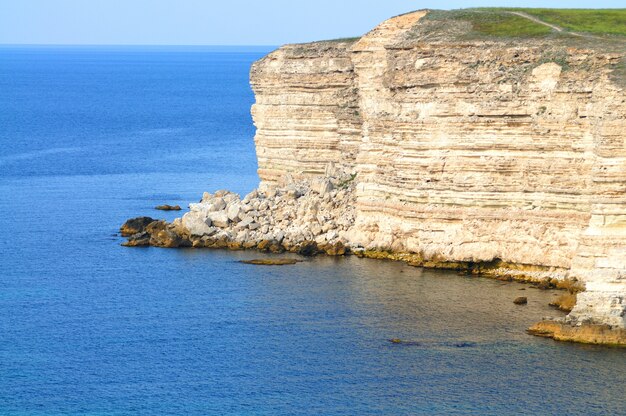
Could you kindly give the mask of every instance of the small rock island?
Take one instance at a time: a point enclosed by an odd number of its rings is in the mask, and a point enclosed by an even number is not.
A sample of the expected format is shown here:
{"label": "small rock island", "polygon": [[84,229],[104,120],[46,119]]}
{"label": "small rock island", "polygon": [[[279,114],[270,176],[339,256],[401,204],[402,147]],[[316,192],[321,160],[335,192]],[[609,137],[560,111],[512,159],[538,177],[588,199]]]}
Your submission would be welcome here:
{"label": "small rock island", "polygon": [[[459,11],[418,11],[391,18],[360,38],[283,46],[254,64],[250,79],[256,98],[252,112],[257,131],[255,139],[261,184],[245,198],[227,191],[208,192],[181,217],[170,223],[145,217],[131,220],[122,227],[128,246],[203,247],[335,255],[355,255],[406,261],[415,266],[445,268],[552,285],[575,282],[583,288],[565,319],[537,323],[528,332],[565,341],[626,345],[626,36],[582,34],[518,11],[463,10]],[[506,21],[521,31],[514,36],[504,30]]]}

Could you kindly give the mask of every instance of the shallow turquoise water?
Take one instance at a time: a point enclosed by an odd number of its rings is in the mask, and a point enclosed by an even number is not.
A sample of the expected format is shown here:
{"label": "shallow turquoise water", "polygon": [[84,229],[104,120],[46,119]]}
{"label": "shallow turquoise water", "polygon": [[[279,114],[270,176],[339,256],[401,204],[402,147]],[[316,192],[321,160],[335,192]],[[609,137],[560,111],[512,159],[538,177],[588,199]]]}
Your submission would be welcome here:
{"label": "shallow turquoise water", "polygon": [[[546,306],[555,293],[532,289],[524,285],[423,270],[397,263],[356,259],[315,258],[293,266],[265,268],[241,264],[236,261],[261,256],[257,253],[201,250],[131,249],[121,247],[116,228],[128,217],[145,214],[171,219],[178,214],[153,211],[160,202],[184,204],[198,199],[203,191],[227,188],[246,194],[257,182],[250,107],[253,98],[248,85],[248,66],[265,51],[158,48],[5,48],[0,49],[0,224],[4,236],[0,241],[0,414],[259,414],[362,414],[383,415],[442,414],[626,414],[626,351],[561,343],[527,336],[523,329],[543,316],[560,314]],[[530,298],[527,307],[514,306],[511,299],[521,294]],[[390,337],[418,342],[410,346],[390,344]]]}

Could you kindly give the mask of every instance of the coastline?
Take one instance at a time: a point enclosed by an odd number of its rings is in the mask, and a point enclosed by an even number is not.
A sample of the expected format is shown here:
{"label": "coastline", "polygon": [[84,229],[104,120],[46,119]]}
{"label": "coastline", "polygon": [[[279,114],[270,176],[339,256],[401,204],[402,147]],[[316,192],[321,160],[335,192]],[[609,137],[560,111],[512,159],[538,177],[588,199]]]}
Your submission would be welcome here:
{"label": "coastline", "polygon": [[[545,35],[512,37],[476,33],[473,19],[486,16],[483,11],[467,13],[420,10],[388,19],[360,38],[285,45],[251,65],[250,82],[256,98],[251,111],[256,130],[255,141],[260,187],[243,198],[226,190],[203,195],[201,202],[189,205],[190,211],[171,223],[144,219],[140,228],[123,230],[132,235],[126,245],[178,246],[260,250],[278,253],[287,251],[307,256],[319,254],[356,256],[403,261],[418,267],[450,269],[497,278],[530,282],[540,286],[569,288],[570,296],[558,306],[570,312],[557,329],[551,322],[535,333],[560,339],[616,342],[579,328],[607,327],[622,344],[626,318],[626,212],[623,127],[626,102],[622,100],[624,87],[618,65],[626,55],[620,42],[595,42],[593,37],[553,36],[554,25],[538,25]],[[506,12],[504,17],[536,25],[532,17]]]}
{"label": "coastline", "polygon": [[[153,246],[163,248],[185,247],[236,250],[256,250],[267,253],[293,253],[307,257],[319,255],[336,256],[352,255],[365,258],[403,262],[411,266],[432,269],[443,269],[500,280],[527,283],[541,289],[563,289],[574,293],[584,291],[584,284],[568,277],[568,270],[538,265],[509,263],[498,259],[487,261],[454,261],[439,257],[428,258],[419,253],[395,252],[389,247],[365,247],[350,241],[358,232],[355,228],[356,218],[348,208],[354,203],[355,184],[352,175],[337,175],[327,177],[294,181],[290,177],[284,186],[265,186],[263,190],[255,190],[242,199],[236,194],[223,190],[213,194],[205,193],[199,203],[190,204],[190,211],[170,223],[148,217],[140,217],[128,220],[119,230],[127,240],[123,245],[129,247]],[[581,322],[568,317],[558,320],[547,320],[539,322],[527,330],[529,334],[557,340],[626,347],[626,330],[592,322]],[[318,215],[331,226],[321,227],[312,217]],[[337,218],[343,218],[342,226],[336,224]]]}

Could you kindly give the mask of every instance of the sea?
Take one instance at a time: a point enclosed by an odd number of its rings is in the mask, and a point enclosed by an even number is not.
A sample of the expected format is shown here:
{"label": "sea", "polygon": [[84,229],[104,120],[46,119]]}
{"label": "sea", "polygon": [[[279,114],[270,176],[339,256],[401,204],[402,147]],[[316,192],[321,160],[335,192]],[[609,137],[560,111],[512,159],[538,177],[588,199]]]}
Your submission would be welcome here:
{"label": "sea", "polygon": [[[559,292],[539,290],[527,285],[411,267],[403,263],[354,258],[307,258],[294,266],[266,267],[243,264],[238,261],[266,256],[262,253],[195,249],[124,248],[117,230],[126,219],[144,215],[171,220],[182,213],[154,211],[155,205],[196,203],[204,192],[228,189],[245,195],[258,185],[250,108],[254,100],[249,84],[249,66],[274,48],[256,47],[1,46],[0,51],[0,369],[0,415],[616,415],[626,415],[626,350],[564,343],[526,335],[525,328],[542,318],[564,316],[547,305]],[[513,305],[516,296],[528,296],[527,306]]]}

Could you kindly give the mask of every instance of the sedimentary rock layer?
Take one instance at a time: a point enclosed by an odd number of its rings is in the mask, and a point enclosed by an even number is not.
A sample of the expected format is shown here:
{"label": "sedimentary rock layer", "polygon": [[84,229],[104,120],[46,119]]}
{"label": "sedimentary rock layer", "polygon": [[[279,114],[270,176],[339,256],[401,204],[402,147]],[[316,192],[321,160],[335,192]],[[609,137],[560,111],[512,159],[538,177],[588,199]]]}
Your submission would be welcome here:
{"label": "sedimentary rock layer", "polygon": [[356,175],[355,223],[345,235],[345,244],[371,251],[417,254],[424,260],[473,263],[488,262],[535,267],[553,277],[580,279],[586,286],[569,318],[570,323],[583,322],[626,327],[626,99],[623,87],[610,75],[621,54],[553,39],[507,41],[431,36],[438,23],[425,18],[426,12],[416,12],[388,20],[357,41],[324,42],[284,46],[253,65],[250,79],[257,98],[253,108],[261,189],[270,189],[288,180],[321,176],[329,168]]}

